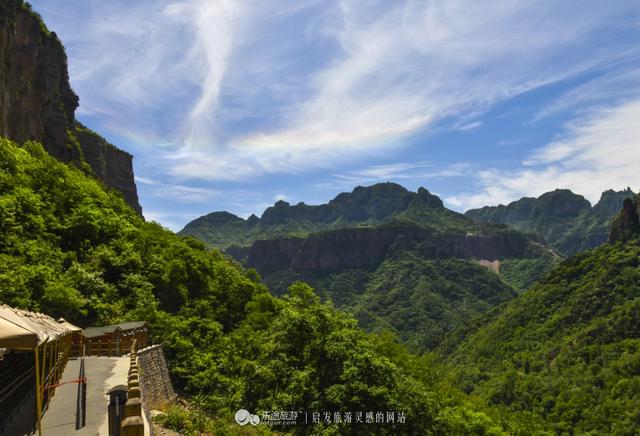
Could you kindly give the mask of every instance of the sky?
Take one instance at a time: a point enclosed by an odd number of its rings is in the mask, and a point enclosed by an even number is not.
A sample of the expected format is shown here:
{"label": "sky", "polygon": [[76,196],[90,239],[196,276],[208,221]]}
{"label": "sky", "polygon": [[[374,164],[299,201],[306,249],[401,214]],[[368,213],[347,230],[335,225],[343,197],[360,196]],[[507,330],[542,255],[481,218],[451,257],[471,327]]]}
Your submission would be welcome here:
{"label": "sky", "polygon": [[636,0],[498,1],[252,0],[30,0],[67,49],[71,85],[81,99],[76,118],[134,156],[136,182],[145,217],[176,231],[196,217],[222,209],[244,217],[261,212],[277,200],[320,204],[359,185],[393,181],[415,191],[420,185],[439,195],[448,207],[458,211],[504,203],[565,187],[596,203],[604,189],[640,189],[640,9]]}

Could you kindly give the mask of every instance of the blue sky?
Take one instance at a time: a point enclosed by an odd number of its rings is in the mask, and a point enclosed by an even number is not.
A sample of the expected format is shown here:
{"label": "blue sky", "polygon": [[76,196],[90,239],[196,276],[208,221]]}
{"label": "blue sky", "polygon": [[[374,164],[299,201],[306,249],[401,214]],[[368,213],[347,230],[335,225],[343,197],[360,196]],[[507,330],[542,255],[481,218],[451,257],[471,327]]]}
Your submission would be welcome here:
{"label": "blue sky", "polygon": [[204,0],[31,0],[34,7],[66,45],[72,86],[80,98],[78,119],[133,155],[138,189],[145,216],[175,230],[201,214],[224,209],[242,216],[261,212],[278,199],[317,205],[358,186],[393,180],[413,190],[421,185],[441,196],[448,207],[458,210],[509,202],[524,196],[535,196],[555,188],[569,188],[595,202],[604,189],[640,188],[640,8],[637,1],[440,1]]}

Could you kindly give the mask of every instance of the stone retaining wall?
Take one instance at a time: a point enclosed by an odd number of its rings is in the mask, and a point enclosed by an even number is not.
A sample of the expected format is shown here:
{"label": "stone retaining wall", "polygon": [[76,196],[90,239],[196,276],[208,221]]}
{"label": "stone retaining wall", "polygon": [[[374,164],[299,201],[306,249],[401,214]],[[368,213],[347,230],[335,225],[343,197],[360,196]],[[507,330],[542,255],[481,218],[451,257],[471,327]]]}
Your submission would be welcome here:
{"label": "stone retaining wall", "polygon": [[146,410],[160,409],[165,405],[173,401],[177,397],[173,389],[164,357],[163,351],[161,345],[154,345],[137,351],[138,363],[141,373],[140,383]]}

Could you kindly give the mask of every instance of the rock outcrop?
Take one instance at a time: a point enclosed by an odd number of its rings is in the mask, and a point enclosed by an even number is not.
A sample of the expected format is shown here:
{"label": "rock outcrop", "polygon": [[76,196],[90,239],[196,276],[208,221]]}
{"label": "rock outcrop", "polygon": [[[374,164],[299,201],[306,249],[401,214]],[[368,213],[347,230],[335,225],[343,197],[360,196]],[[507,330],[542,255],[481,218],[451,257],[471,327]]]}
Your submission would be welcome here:
{"label": "rock outcrop", "polygon": [[84,161],[89,165],[94,175],[107,186],[121,191],[126,201],[141,214],[134,180],[131,155],[117,148],[95,133],[85,128],[74,119],[79,99],[70,87],[67,66],[67,58],[62,44],[54,32],[49,32],[39,16],[20,0],[2,0],[0,7],[0,135],[21,143],[28,140],[36,140],[43,144],[48,153],[65,163],[72,162],[83,168]]}
{"label": "rock outcrop", "polygon": [[627,241],[635,237],[640,236],[640,195],[632,199],[625,199],[623,205],[622,209],[612,222],[609,237],[609,242],[614,243],[620,241]]}

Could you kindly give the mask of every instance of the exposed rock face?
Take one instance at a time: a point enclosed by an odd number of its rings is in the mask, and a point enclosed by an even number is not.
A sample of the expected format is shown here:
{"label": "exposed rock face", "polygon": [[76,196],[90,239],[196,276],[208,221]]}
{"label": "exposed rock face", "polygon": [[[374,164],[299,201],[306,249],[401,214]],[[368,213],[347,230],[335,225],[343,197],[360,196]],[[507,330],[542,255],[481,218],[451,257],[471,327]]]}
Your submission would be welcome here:
{"label": "exposed rock face", "polygon": [[621,210],[612,223],[609,238],[609,242],[627,241],[635,237],[640,236],[640,196],[636,196],[635,199],[625,199]]}
{"label": "exposed rock face", "polygon": [[254,242],[249,251],[246,262],[248,267],[254,268],[262,274],[268,275],[276,271],[288,270],[312,272],[325,274],[350,269],[369,269],[377,267],[386,257],[407,249],[416,250],[425,258],[465,258],[486,259],[491,261],[509,257],[524,257],[530,241],[523,235],[515,232],[488,236],[438,233],[416,226],[383,226],[375,228],[355,228],[330,231],[313,234],[306,238],[279,238]]}
{"label": "exposed rock face", "polygon": [[142,210],[139,204],[136,186],[134,180],[134,176],[132,162],[132,156],[128,153],[115,147],[100,136],[89,130],[77,124],[76,135],[81,146],[82,154],[83,158],[91,167],[96,177],[101,180],[108,186],[119,190],[127,203],[133,207],[137,212],[141,214]]}
{"label": "exposed rock face", "polygon": [[508,205],[490,206],[486,206],[480,209],[473,209],[466,212],[465,215],[475,220],[503,224],[512,224],[519,221],[532,220],[540,218],[554,217],[558,218],[575,217],[579,215],[583,211],[591,209],[591,205],[583,196],[575,194],[569,190],[563,189],[557,189],[557,190],[546,193],[537,198],[532,198],[526,197],[513,202]]}
{"label": "exposed rock face", "polygon": [[141,213],[133,176],[132,156],[110,144],[98,135],[78,124],[74,116],[78,103],[78,98],[69,85],[66,54],[62,45],[54,32],[48,32],[39,17],[18,0],[3,0],[0,9],[0,134],[20,143],[29,140],[40,141],[51,155],[64,162],[88,163],[96,176],[108,186],[120,190],[127,202]]}

